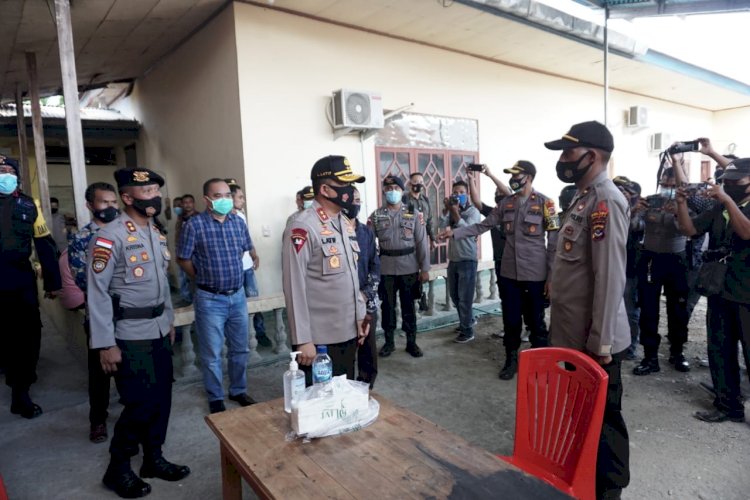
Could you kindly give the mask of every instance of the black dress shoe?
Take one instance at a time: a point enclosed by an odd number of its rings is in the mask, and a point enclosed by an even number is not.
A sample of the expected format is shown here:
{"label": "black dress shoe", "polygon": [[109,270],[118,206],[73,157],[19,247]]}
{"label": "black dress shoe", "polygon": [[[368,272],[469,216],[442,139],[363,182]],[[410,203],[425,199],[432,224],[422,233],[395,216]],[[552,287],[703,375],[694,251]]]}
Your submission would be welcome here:
{"label": "black dress shoe", "polygon": [[102,443],[108,440],[108,434],[106,424],[101,423],[99,424],[91,424],[89,438],[91,442],[96,443]]}
{"label": "black dress shoe", "polygon": [[209,404],[209,409],[211,414],[225,411],[226,409],[223,400],[218,400],[214,401],[210,401]]}
{"label": "black dress shoe", "polygon": [[639,365],[632,370],[635,375],[642,376],[650,374],[659,372],[660,370],[658,359],[644,358]]}
{"label": "black dress shoe", "polygon": [[131,470],[120,473],[113,472],[108,469],[103,478],[103,484],[123,498],[139,498],[148,495],[151,491],[151,486],[142,480]]}
{"label": "black dress shoe", "polygon": [[43,412],[40,406],[30,401],[26,403],[20,403],[12,404],[10,409],[11,413],[20,415],[22,417],[28,419],[33,419],[39,417]]}
{"label": "black dress shoe", "polygon": [[162,457],[152,460],[144,460],[143,464],[140,470],[140,477],[149,478],[155,477],[167,481],[178,481],[184,478],[190,474],[190,470],[188,466],[174,464],[169,462]]}
{"label": "black dress shoe", "polygon": [[711,423],[716,423],[723,422],[728,420],[734,422],[744,422],[745,420],[744,415],[736,416],[731,415],[720,410],[716,409],[711,411],[702,412],[698,412],[694,413],[694,417],[700,420]]}
{"label": "black dress shoe", "polygon": [[236,395],[229,395],[229,399],[238,403],[243,407],[249,406],[258,403],[248,395],[244,393]]}
{"label": "black dress shoe", "polygon": [[411,344],[407,344],[406,351],[408,353],[413,357],[418,358],[423,356],[423,352],[422,351],[416,343],[409,343]]}
{"label": "black dress shoe", "polygon": [[379,352],[379,356],[382,357],[387,357],[391,355],[394,351],[396,347],[392,344],[385,343]]}
{"label": "black dress shoe", "polygon": [[690,366],[688,362],[685,358],[683,354],[674,355],[670,356],[669,361],[670,364],[673,364],[676,370],[682,372],[690,372]]}

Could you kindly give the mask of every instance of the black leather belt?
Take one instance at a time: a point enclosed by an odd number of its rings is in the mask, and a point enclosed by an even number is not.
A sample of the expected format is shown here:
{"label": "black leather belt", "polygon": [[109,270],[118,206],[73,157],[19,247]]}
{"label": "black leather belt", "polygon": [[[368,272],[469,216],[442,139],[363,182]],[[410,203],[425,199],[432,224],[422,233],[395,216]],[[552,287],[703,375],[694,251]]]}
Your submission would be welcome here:
{"label": "black leather belt", "polygon": [[415,249],[414,246],[410,248],[396,250],[392,250],[380,249],[380,256],[391,256],[395,257],[408,255],[414,253]]}
{"label": "black leather belt", "polygon": [[128,319],[152,319],[160,317],[163,313],[166,305],[162,303],[154,307],[130,308],[124,308],[120,307],[114,310],[115,320]]}
{"label": "black leather belt", "polygon": [[239,289],[239,288],[231,290],[220,290],[214,287],[207,286],[198,284],[197,288],[205,291],[210,293],[223,295],[230,296],[235,294]]}

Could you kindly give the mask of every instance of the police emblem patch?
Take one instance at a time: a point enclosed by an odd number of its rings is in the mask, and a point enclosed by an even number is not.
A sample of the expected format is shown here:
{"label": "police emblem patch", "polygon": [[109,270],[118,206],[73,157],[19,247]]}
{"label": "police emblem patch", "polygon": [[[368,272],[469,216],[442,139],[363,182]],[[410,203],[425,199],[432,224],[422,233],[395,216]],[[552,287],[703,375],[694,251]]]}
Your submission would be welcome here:
{"label": "police emblem patch", "polygon": [[609,212],[607,202],[603,200],[597,204],[595,209],[591,214],[591,232],[593,241],[600,241],[604,239],[606,235],[606,228],[608,221]]}
{"label": "police emblem patch", "polygon": [[299,228],[293,228],[290,237],[293,247],[298,254],[304,246],[307,240],[307,231],[303,229]]}
{"label": "police emblem patch", "polygon": [[94,260],[92,264],[92,268],[94,272],[98,273],[102,272],[105,268],[106,266],[106,262],[102,260],[97,259],[95,260]]}
{"label": "police emblem patch", "polygon": [[334,255],[330,257],[329,262],[329,266],[333,269],[338,269],[340,266],[340,260],[338,256]]}
{"label": "police emblem patch", "polygon": [[139,266],[138,266],[133,269],[133,273],[135,277],[139,278],[143,276],[144,275],[144,271],[143,267]]}
{"label": "police emblem patch", "polygon": [[571,251],[573,245],[571,241],[566,240],[564,243],[564,250],[567,252]]}

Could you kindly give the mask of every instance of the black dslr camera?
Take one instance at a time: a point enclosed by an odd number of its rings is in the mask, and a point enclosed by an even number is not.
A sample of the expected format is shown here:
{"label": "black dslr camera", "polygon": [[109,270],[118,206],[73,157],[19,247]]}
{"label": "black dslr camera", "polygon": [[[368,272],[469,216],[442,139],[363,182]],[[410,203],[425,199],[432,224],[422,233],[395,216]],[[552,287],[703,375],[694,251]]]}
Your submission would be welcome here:
{"label": "black dslr camera", "polygon": [[682,187],[685,191],[688,197],[699,196],[703,193],[709,188],[709,184],[705,182],[699,183],[691,183],[683,185]]}
{"label": "black dslr camera", "polygon": [[458,205],[459,205],[459,199],[457,195],[451,195],[449,198],[449,204],[453,206]]}
{"label": "black dslr camera", "polygon": [[696,139],[696,141],[679,142],[671,146],[668,150],[668,154],[674,154],[688,152],[692,152],[699,151],[700,147],[700,143]]}

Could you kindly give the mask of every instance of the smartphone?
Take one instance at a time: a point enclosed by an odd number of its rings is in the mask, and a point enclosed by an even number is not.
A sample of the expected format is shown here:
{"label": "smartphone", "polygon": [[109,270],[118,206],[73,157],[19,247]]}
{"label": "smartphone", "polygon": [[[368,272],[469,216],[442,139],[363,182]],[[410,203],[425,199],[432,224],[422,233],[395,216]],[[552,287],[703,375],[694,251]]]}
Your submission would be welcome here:
{"label": "smartphone", "polygon": [[467,163],[467,167],[470,171],[481,172],[482,172],[486,166],[486,164],[469,163],[468,165]]}

